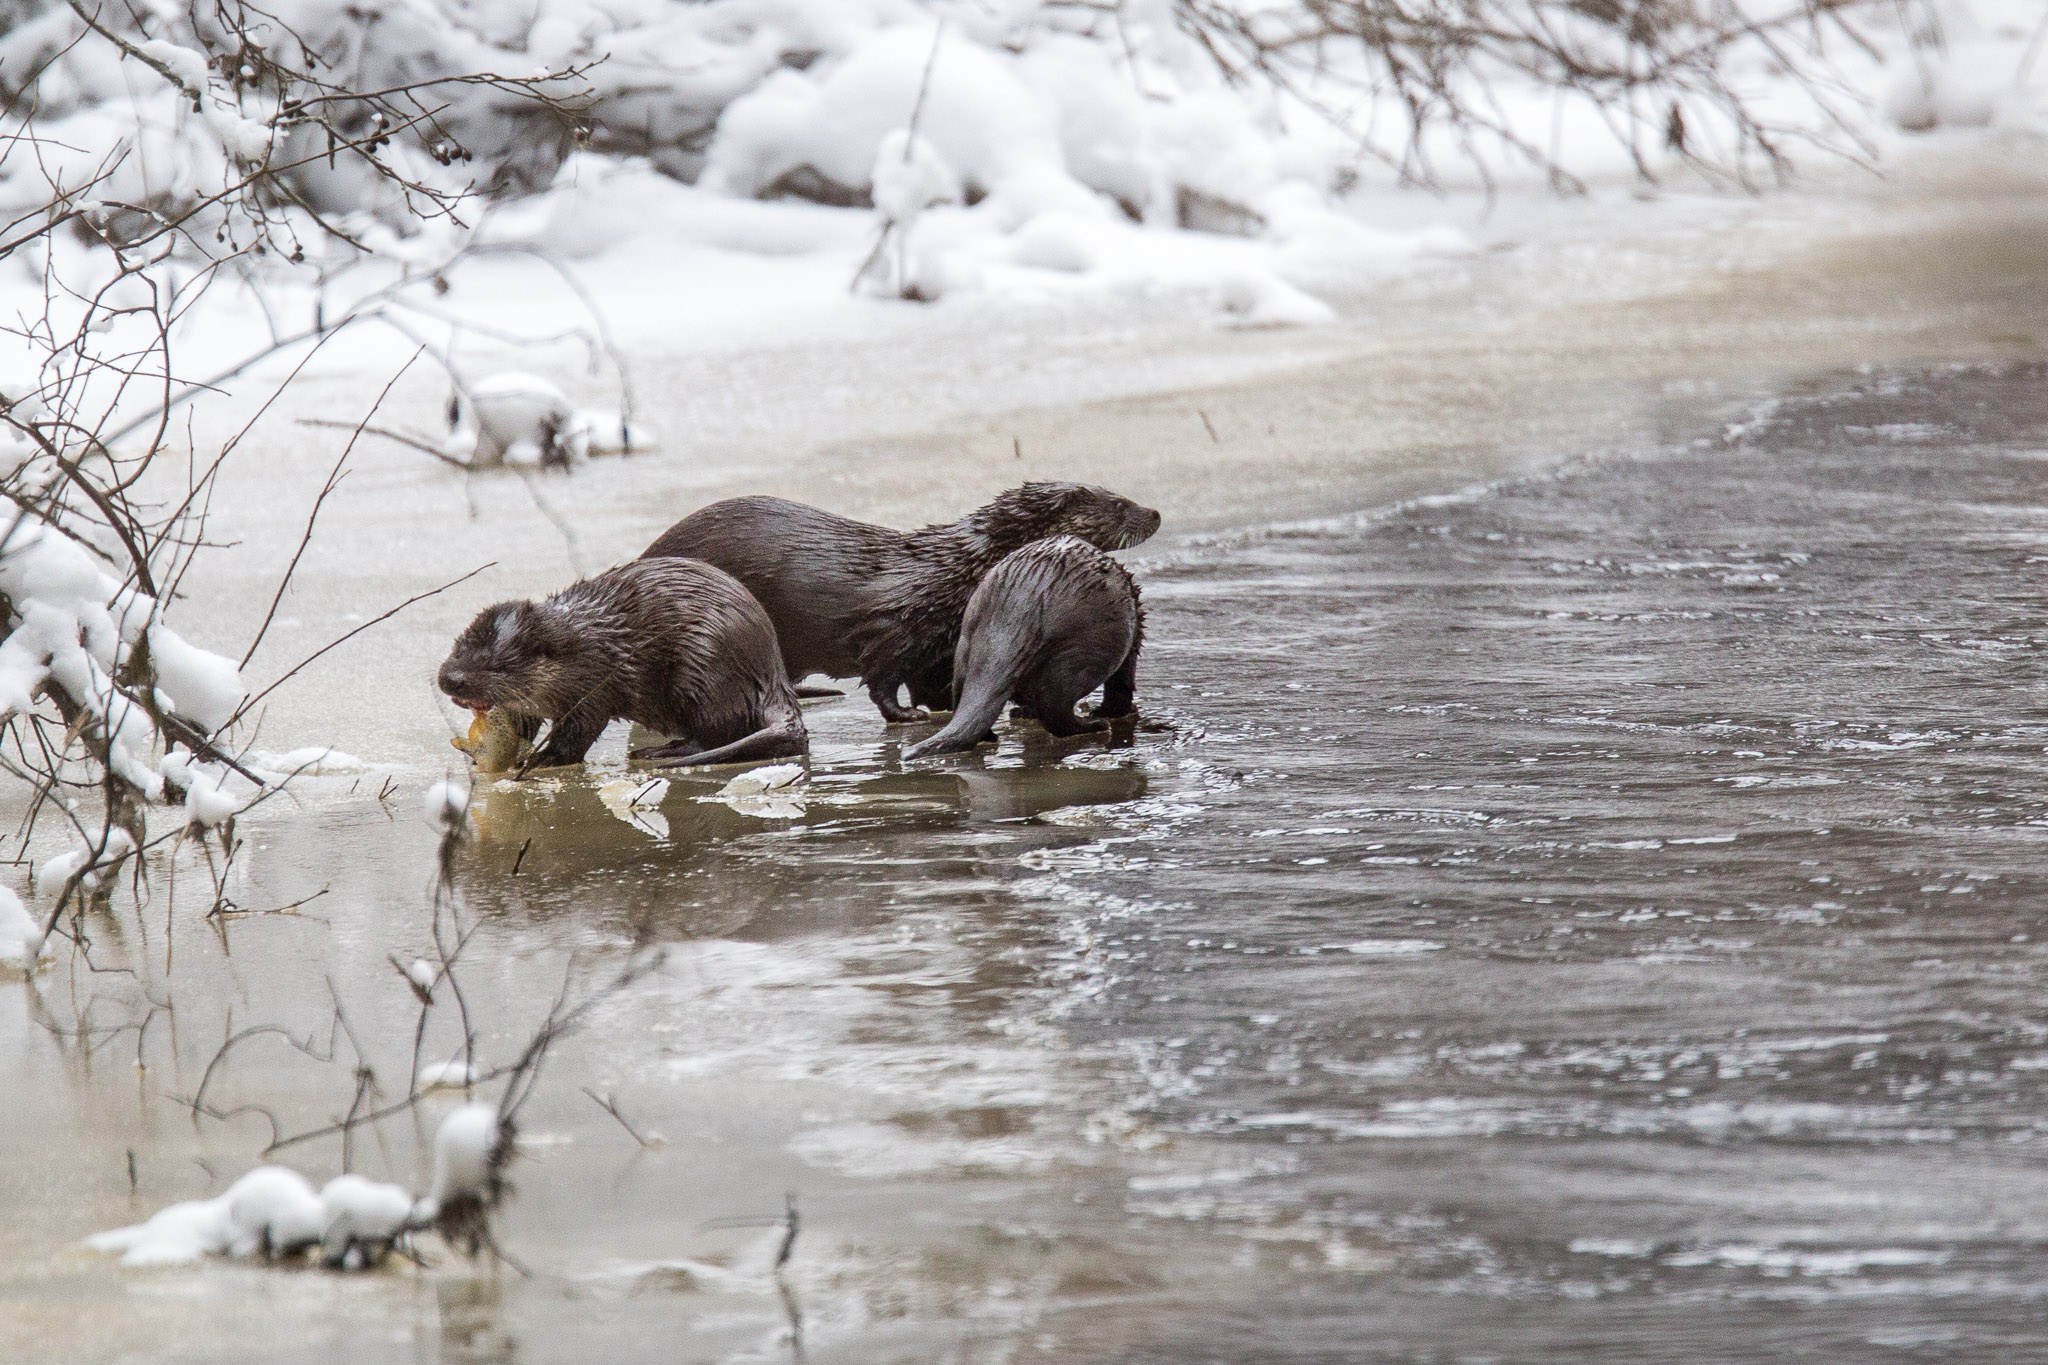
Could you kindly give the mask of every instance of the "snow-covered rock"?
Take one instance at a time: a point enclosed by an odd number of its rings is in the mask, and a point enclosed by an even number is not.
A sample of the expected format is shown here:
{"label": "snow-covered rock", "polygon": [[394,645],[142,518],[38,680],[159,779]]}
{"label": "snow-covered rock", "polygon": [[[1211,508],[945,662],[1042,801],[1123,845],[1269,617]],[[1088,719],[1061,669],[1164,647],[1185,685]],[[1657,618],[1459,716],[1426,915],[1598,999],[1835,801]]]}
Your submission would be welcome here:
{"label": "snow-covered rock", "polygon": [[42,947],[43,927],[27,910],[19,898],[9,889],[0,886],[0,970],[25,971],[33,966],[32,949],[39,956],[48,950]]}
{"label": "snow-covered rock", "polygon": [[425,795],[423,804],[427,820],[436,830],[445,833],[462,826],[467,822],[472,798],[471,787],[463,780],[442,780],[430,786]]}
{"label": "snow-covered rock", "polygon": [[239,1256],[285,1254],[320,1242],[325,1221],[323,1204],[304,1177],[288,1168],[273,1165],[257,1167],[236,1181],[223,1196],[227,1212],[228,1254]]}
{"label": "snow-covered rock", "polygon": [[470,463],[478,468],[501,464],[517,467],[563,464],[585,457],[588,434],[577,430],[572,407],[562,389],[543,377],[520,372],[501,372],[478,382],[468,388],[469,410],[476,433]]}
{"label": "snow-covered rock", "polygon": [[37,895],[45,898],[59,894],[66,883],[83,871],[79,884],[88,889],[98,889],[102,871],[114,866],[135,850],[134,840],[125,829],[115,827],[105,830],[103,838],[96,838],[69,851],[49,858],[36,871],[34,881]]}
{"label": "snow-covered rock", "polygon": [[320,1193],[323,1221],[320,1243],[322,1262],[332,1267],[353,1269],[365,1264],[410,1230],[416,1200],[402,1187],[347,1173],[328,1182]]}
{"label": "snow-covered rock", "polygon": [[185,1264],[210,1255],[288,1257],[316,1245],[329,1266],[353,1269],[371,1264],[411,1229],[420,1225],[417,1202],[401,1187],[346,1174],[331,1180],[317,1195],[299,1172],[269,1164],[250,1170],[214,1199],[172,1204],[140,1224],[91,1235],[85,1242],[92,1250],[120,1255],[125,1266]]}

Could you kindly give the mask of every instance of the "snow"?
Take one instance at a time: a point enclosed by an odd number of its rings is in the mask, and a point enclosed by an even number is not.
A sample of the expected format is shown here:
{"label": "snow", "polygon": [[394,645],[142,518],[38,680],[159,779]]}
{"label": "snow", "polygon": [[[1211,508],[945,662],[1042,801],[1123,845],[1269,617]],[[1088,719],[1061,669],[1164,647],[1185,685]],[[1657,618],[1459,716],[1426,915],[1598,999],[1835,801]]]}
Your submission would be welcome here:
{"label": "snow", "polygon": [[927,138],[902,129],[887,134],[881,141],[871,172],[872,196],[875,207],[885,218],[900,224],[911,224],[925,209],[939,204],[957,202],[961,197],[961,186],[957,175]]}
{"label": "snow", "polygon": [[318,1244],[327,1265],[357,1269],[419,1222],[414,1216],[418,1205],[402,1187],[347,1173],[332,1180],[316,1195],[306,1178],[288,1168],[271,1165],[251,1169],[216,1198],[170,1205],[143,1223],[88,1236],[86,1246],[106,1254],[120,1253],[124,1266],[157,1266],[190,1263],[210,1255],[287,1257]]}
{"label": "snow", "polygon": [[209,85],[210,71],[204,55],[187,47],[160,39],[152,39],[136,44],[142,53],[170,71],[193,93],[205,92]]}
{"label": "snow", "polygon": [[739,813],[762,819],[787,819],[800,817],[805,811],[804,787],[806,771],[802,764],[784,763],[754,768],[733,777],[714,795],[696,799],[722,803]]}
{"label": "snow", "polygon": [[541,376],[520,372],[494,374],[468,388],[468,406],[475,430],[471,463],[479,468],[499,464],[532,467],[548,462],[581,458],[585,452],[576,439],[572,407],[559,387]]}
{"label": "snow", "polygon": [[317,776],[365,772],[371,766],[362,759],[329,746],[315,745],[282,752],[253,750],[243,756],[245,764],[268,778],[282,778],[289,775]]}
{"label": "snow", "polygon": [[325,1217],[321,1201],[303,1175],[282,1166],[260,1166],[242,1176],[223,1196],[226,1205],[229,1255],[284,1254],[315,1243],[321,1240]]}
{"label": "snow", "polygon": [[143,1223],[89,1236],[86,1245],[103,1253],[121,1253],[122,1264],[133,1266],[166,1265],[195,1261],[209,1255],[287,1254],[320,1241],[326,1218],[322,1202],[302,1175],[280,1166],[260,1166],[248,1172],[215,1199],[172,1204]]}
{"label": "snow", "polygon": [[668,779],[629,779],[610,780],[599,787],[598,794],[606,810],[616,818],[660,840],[667,840],[669,833],[668,821],[657,810],[671,788]]}
{"label": "snow", "polygon": [[196,761],[186,750],[173,748],[160,765],[165,780],[185,790],[184,810],[188,824],[207,829],[216,827],[236,814],[254,795],[253,789],[246,797],[229,788],[230,774],[225,764]]}
{"label": "snow", "polygon": [[786,763],[754,768],[735,776],[724,785],[720,794],[728,796],[757,795],[791,787],[804,780],[805,770],[802,764]]}
{"label": "snow", "polygon": [[649,809],[657,807],[665,800],[671,785],[668,779],[620,779],[605,783],[599,789],[600,798],[609,802],[616,802],[628,809]]}
{"label": "snow", "polygon": [[406,972],[409,981],[420,991],[430,993],[439,979],[439,972],[435,965],[423,959],[415,959]]}
{"label": "snow", "polygon": [[446,833],[467,823],[471,801],[471,790],[466,782],[457,780],[442,780],[432,785],[426,792],[423,804],[427,820],[436,830]]}
{"label": "snow", "polygon": [[486,1103],[469,1103],[454,1110],[442,1121],[434,1140],[435,1162],[433,1180],[425,1207],[434,1210],[444,1209],[459,1199],[475,1198],[488,1200],[495,1170],[502,1164],[501,1137],[496,1108]]}
{"label": "snow", "polygon": [[192,646],[160,623],[148,627],[150,656],[156,670],[158,690],[170,697],[176,713],[193,721],[209,733],[227,724],[248,694],[236,663],[224,657]]}
{"label": "snow", "polygon": [[412,1226],[416,1201],[403,1187],[346,1173],[329,1181],[319,1195],[324,1220],[320,1242],[322,1261],[332,1267],[356,1268],[368,1249],[393,1242]]}
{"label": "snow", "polygon": [[149,760],[158,739],[147,711],[113,683],[132,661],[136,646],[146,638],[148,658],[155,671],[157,700],[177,715],[210,732],[226,722],[247,693],[233,661],[191,645],[158,618],[156,600],[116,581],[87,550],[32,513],[23,511],[0,528],[0,597],[10,609],[11,632],[0,643],[0,717],[31,709],[37,689],[52,682],[105,729],[110,767],[152,800],[163,793],[163,775]]}
{"label": "snow", "polygon": [[420,1069],[417,1076],[418,1085],[423,1091],[438,1088],[465,1088],[475,1083],[478,1075],[474,1067],[460,1060],[452,1060],[443,1062],[427,1064]]}
{"label": "snow", "polygon": [[1312,325],[1334,321],[1336,315],[1332,308],[1271,274],[1252,270],[1243,270],[1227,273],[1218,281],[1217,296],[1222,308],[1247,326]]}
{"label": "snow", "polygon": [[68,852],[48,858],[37,870],[34,879],[37,895],[47,898],[58,894],[66,883],[83,869],[89,869],[79,883],[84,887],[92,890],[100,885],[99,870],[112,867],[135,850],[134,840],[124,828],[112,827],[105,831],[103,841],[99,837]]}
{"label": "snow", "polygon": [[120,1253],[123,1265],[138,1266],[168,1265],[196,1261],[208,1255],[225,1254],[231,1242],[226,1196],[210,1200],[178,1203],[161,1210],[144,1223],[92,1235],[86,1239],[86,1246],[103,1253]]}
{"label": "snow", "polygon": [[28,911],[15,893],[0,886],[0,967],[17,971],[25,971],[48,950],[43,945],[43,927]]}

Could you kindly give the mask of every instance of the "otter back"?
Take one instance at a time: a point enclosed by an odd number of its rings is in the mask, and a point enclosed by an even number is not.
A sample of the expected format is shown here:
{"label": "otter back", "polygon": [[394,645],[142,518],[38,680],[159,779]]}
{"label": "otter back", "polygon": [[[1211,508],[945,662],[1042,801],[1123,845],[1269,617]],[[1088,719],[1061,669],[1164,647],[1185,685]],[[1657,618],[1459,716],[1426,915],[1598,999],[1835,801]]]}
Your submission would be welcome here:
{"label": "otter back", "polygon": [[1031,483],[1009,491],[959,521],[905,532],[855,521],[777,497],[741,497],[710,505],[677,523],[652,544],[643,557],[682,555],[704,560],[732,574],[756,596],[775,624],[788,674],[795,681],[817,671],[836,677],[859,676],[885,718],[895,722],[924,718],[900,702],[900,688],[909,687],[912,704],[943,708],[951,701],[954,654],[966,605],[987,571],[1014,550],[1047,537],[1071,534],[1102,548],[1125,548],[1148,539],[1160,526],[1158,513],[1104,489],[1072,483]]}
{"label": "otter back", "polygon": [[[904,751],[908,758],[966,750],[988,738],[1005,703],[1013,701],[1053,735],[1066,736],[1106,728],[1104,717],[1132,714],[1143,629],[1142,609],[1136,583],[1119,562],[1076,537],[1062,536],[1032,544],[1006,557],[983,579],[966,609],[955,661],[957,704],[951,721],[936,734]],[[1098,686],[1104,687],[1104,701],[1093,719],[1076,717],[1073,706]]]}

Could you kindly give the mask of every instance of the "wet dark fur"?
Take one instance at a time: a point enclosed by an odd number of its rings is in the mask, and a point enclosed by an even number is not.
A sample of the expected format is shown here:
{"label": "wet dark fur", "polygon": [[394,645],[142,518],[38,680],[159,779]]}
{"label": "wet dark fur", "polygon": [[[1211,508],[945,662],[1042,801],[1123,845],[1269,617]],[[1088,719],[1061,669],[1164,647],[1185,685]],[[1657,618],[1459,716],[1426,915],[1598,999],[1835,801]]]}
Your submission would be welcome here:
{"label": "wet dark fur", "polygon": [[744,583],[774,620],[789,677],[797,681],[812,673],[861,678],[879,709],[891,722],[923,718],[899,703],[898,689],[908,685],[913,706],[944,708],[951,703],[954,650],[965,605],[988,570],[1022,545],[1066,533],[1108,550],[1140,544],[1158,530],[1160,514],[1101,488],[1071,483],[1030,483],[1008,491],[957,522],[904,532],[852,520],[784,499],[756,496],[718,502],[683,519],[653,543],[644,557],[685,555],[715,564]]}
{"label": "wet dark fur", "polygon": [[[1106,718],[1133,713],[1137,664],[1143,640],[1143,611],[1136,582],[1118,561],[1076,537],[1064,536],[1034,543],[1008,556],[983,579],[966,608],[954,665],[957,704],[952,719],[940,732],[904,751],[908,759],[969,749],[988,738],[1005,703],[1012,701],[1054,735],[1065,736],[1107,728]],[[1091,719],[1076,717],[1072,707],[1100,684],[1104,700]]]}
{"label": "wet dark fur", "polygon": [[458,637],[438,674],[441,691],[471,709],[503,708],[530,739],[547,720],[554,728],[527,768],[579,763],[610,721],[623,717],[678,739],[631,756],[685,764],[801,755],[807,750],[807,734],[766,613],[737,581],[710,565],[687,559],[639,560],[577,583],[541,602],[506,602],[484,609]]}

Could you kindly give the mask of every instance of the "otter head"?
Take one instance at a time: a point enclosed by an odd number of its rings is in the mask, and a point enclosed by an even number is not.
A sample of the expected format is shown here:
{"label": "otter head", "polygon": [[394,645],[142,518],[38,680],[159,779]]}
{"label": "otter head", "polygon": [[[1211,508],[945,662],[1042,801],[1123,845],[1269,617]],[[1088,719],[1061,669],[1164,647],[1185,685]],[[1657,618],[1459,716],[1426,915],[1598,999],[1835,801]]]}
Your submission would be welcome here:
{"label": "otter head", "polygon": [[1102,550],[1118,550],[1144,543],[1160,528],[1161,514],[1101,487],[1065,482],[1034,482],[1005,492],[981,511],[991,536],[1018,546],[1060,534],[1074,535]]}
{"label": "otter head", "polygon": [[457,638],[438,673],[439,688],[460,706],[479,712],[499,707],[521,714],[550,719],[565,696],[574,691],[580,645],[575,630],[546,604],[521,601],[497,604],[482,611]]}

